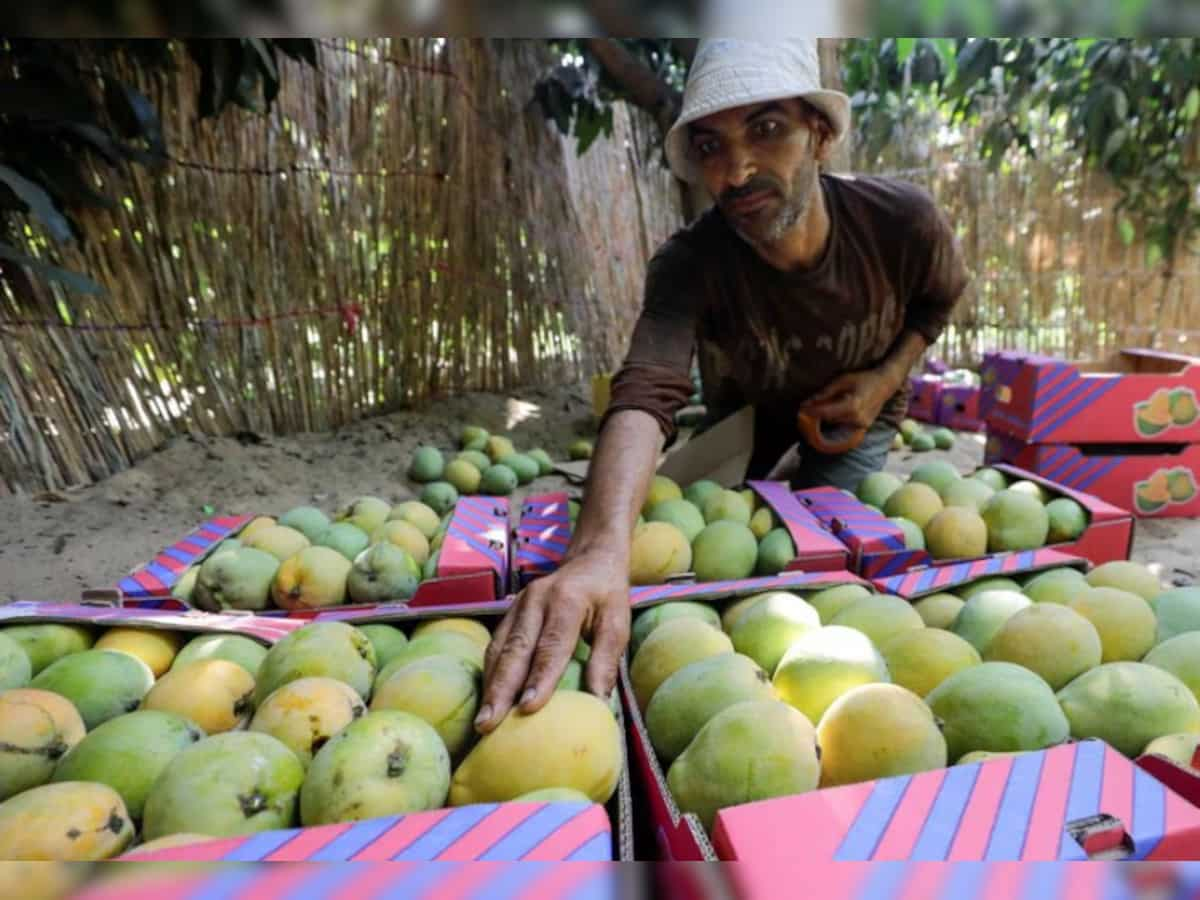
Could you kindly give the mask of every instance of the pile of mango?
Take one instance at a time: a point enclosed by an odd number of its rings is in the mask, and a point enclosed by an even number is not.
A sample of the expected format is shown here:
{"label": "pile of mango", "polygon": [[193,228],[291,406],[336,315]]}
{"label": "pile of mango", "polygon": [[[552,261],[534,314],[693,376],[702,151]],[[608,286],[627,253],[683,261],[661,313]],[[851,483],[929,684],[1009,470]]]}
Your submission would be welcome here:
{"label": "pile of mango", "polygon": [[863,503],[884,514],[904,532],[907,548],[927,550],[935,560],[978,558],[989,553],[1038,549],[1046,545],[1074,541],[1082,535],[1090,523],[1086,510],[1072,498],[1055,495],[1037,483],[1023,479],[1010,484],[1008,478],[997,469],[982,468],[964,479],[951,463],[939,460],[916,466],[907,482],[888,472],[872,473],[861,482],[855,494]]}
{"label": "pile of mango", "polygon": [[142,852],[203,839],[420,812],[450,806],[508,801],[606,803],[614,792],[623,764],[622,734],[611,705],[579,689],[584,643],[546,707],[534,714],[510,713],[494,732],[480,739],[472,728],[481,694],[481,671],[490,632],[476,620],[448,618],[420,623],[408,634],[391,625],[305,624],[268,649],[248,637],[224,634],[188,635],[143,629],[112,628],[97,636],[90,628],[60,624],[13,625],[0,631],[0,860],[92,860],[116,857],[137,845]]}
{"label": "pile of mango", "polygon": [[900,450],[906,447],[915,452],[926,452],[934,450],[951,450],[955,443],[955,435],[953,431],[944,427],[938,427],[927,431],[918,421],[911,419],[905,419],[901,424],[893,441],[892,450]]}
{"label": "pile of mango", "polygon": [[1100,738],[1130,758],[1153,751],[1187,764],[1200,742],[1200,586],[1164,591],[1157,577],[1138,563],[1118,561],[1084,573],[1065,567],[1017,580],[994,578],[912,602],[850,583],[810,593],[769,592],[717,607],[688,601],[665,603],[636,615],[632,630],[630,680],[645,726],[677,805],[711,827],[716,812],[726,806],[1038,750],[1075,738]]}
{"label": "pile of mango", "polygon": [[769,506],[751,489],[730,490],[711,480],[696,481],[683,489],[667,476],[654,476],[632,537],[630,579],[634,585],[660,584],[691,572],[699,582],[742,579],[754,574],[773,575],[783,571],[796,556],[796,548],[790,534]]}
{"label": "pile of mango", "polygon": [[[510,438],[491,434],[480,426],[468,425],[463,427],[459,439],[459,452],[448,461],[442,450],[432,445],[423,445],[414,452],[407,471],[409,480],[424,485],[420,499],[436,509],[452,509],[460,495],[509,496],[518,488],[552,472],[554,464],[547,452],[540,448],[519,452]],[[593,445],[585,439],[578,439],[569,444],[568,453],[571,460],[590,459]]]}

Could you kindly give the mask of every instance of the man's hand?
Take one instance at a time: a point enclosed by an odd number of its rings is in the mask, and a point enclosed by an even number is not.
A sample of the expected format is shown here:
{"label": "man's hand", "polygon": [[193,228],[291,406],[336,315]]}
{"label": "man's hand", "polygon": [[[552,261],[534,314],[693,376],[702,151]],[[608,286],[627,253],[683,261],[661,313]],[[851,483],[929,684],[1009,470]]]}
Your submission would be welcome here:
{"label": "man's hand", "polygon": [[474,723],[483,734],[491,731],[507,716],[520,691],[519,710],[533,713],[548,702],[582,634],[592,636],[591,655],[585,671],[585,684],[589,692],[607,700],[616,682],[619,660],[627,645],[630,629],[627,559],[598,552],[583,553],[568,561],[557,571],[535,580],[522,591],[495,631],[486,654],[483,702]]}
{"label": "man's hand", "polygon": [[898,388],[890,374],[879,370],[868,370],[840,375],[805,402],[801,411],[824,423],[848,426],[859,429],[866,429],[873,425],[885,405]]}

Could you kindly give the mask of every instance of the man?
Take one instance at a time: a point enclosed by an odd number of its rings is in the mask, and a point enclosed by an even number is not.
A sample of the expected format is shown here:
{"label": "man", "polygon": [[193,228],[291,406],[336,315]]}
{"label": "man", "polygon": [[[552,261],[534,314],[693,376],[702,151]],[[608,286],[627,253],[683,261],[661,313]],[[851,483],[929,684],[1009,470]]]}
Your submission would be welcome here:
{"label": "man", "polygon": [[486,686],[476,727],[490,732],[516,702],[529,713],[547,701],[581,634],[593,640],[585,687],[603,697],[611,691],[629,633],[628,574],[631,534],[665,441],[673,439],[673,417],[691,392],[689,373],[694,349],[698,352],[706,401],[720,417],[748,404],[756,409],[755,443],[749,477],[779,476],[778,461],[799,442],[797,411],[828,424],[868,430],[859,448],[835,457],[799,445],[788,477],[798,487],[825,483],[853,489],[865,474],[880,469],[907,403],[907,374],[944,327],[968,280],[951,228],[925,191],[897,180],[824,176],[818,170],[849,128],[849,100],[843,93],[820,90],[815,42],[712,40],[700,43],[688,81],[681,116],[666,138],[667,158],[678,177],[706,188],[717,205],[664,243],[648,266],[644,305],[624,366],[616,378],[592,463],[586,498],[566,560],[558,571],[527,586],[497,629],[486,660]]}

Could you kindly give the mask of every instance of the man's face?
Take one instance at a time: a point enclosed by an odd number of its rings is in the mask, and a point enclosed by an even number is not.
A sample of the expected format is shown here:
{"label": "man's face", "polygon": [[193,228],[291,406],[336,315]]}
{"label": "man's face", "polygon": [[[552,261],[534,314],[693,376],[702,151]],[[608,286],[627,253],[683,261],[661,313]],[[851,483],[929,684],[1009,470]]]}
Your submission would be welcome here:
{"label": "man's face", "polygon": [[690,151],[700,171],[706,187],[734,228],[750,243],[775,243],[782,239],[806,214],[817,186],[818,165],[828,155],[829,141],[821,142],[808,124],[804,106],[798,98],[732,108],[700,119],[689,126]]}

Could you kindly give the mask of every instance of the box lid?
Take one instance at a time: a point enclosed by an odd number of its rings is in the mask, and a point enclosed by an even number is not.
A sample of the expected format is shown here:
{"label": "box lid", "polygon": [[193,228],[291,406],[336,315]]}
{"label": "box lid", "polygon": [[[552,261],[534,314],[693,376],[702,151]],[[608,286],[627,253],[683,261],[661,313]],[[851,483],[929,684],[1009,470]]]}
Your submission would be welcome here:
{"label": "box lid", "polygon": [[873,579],[876,589],[912,600],[935,593],[946,592],[986,577],[1007,576],[1029,574],[1054,568],[1073,567],[1086,572],[1089,566],[1087,560],[1051,549],[1040,549],[996,554],[976,560],[935,565],[911,570],[905,574]]}

